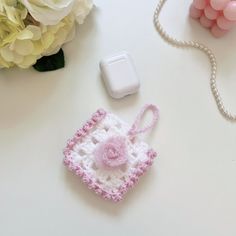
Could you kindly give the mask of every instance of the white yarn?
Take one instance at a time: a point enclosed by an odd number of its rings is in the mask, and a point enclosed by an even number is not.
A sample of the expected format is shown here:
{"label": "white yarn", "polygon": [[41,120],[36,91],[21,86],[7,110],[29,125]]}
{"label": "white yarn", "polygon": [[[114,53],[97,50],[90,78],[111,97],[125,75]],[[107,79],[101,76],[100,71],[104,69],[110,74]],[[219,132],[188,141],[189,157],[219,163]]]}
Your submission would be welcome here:
{"label": "white yarn", "polygon": [[[108,192],[113,193],[117,193],[119,188],[124,182],[129,180],[136,168],[139,164],[148,160],[147,153],[150,149],[149,145],[142,141],[137,138],[132,142],[127,135],[127,134],[130,129],[130,125],[126,123],[113,114],[107,113],[104,119],[98,123],[96,127],[91,130],[87,136],[81,139],[73,148],[70,155],[70,158],[73,164],[73,165],[81,167],[86,175],[91,179],[97,183],[101,188]],[[113,136],[121,136],[126,137],[126,142],[128,154],[128,163],[123,167],[111,170],[102,168],[97,166],[95,161],[94,152],[95,148],[102,142]]]}

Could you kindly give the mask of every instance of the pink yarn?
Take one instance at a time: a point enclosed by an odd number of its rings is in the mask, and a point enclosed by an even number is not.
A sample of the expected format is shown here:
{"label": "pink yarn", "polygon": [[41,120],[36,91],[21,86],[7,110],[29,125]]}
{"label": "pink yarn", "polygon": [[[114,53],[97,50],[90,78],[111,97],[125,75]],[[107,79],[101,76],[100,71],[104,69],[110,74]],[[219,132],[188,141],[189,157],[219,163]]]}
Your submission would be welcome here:
{"label": "pink yarn", "polygon": [[117,136],[119,137],[112,137],[103,143],[100,144],[94,152],[95,158],[98,165],[102,167],[112,168],[116,168],[119,167],[127,162],[127,150],[125,141],[124,137]]}
{"label": "pink yarn", "polygon": [[[154,105],[150,104],[146,104],[148,105],[145,105],[136,118],[136,119],[129,132],[128,131],[128,135],[130,135],[132,139],[133,138],[139,134],[142,133],[146,132],[154,127],[156,123],[158,118],[159,112],[158,108]],[[153,115],[153,119],[150,125],[147,126],[141,129],[139,129],[139,126],[141,121],[145,114],[148,110],[152,111]]]}
{"label": "pink yarn", "polygon": [[[72,161],[72,152],[75,144],[88,134],[92,128],[95,128],[98,123],[106,116],[106,112],[103,110],[98,110],[91,118],[90,120],[86,122],[85,129],[79,129],[71,140],[69,140],[66,147],[63,152],[65,156],[64,159],[64,163],[70,171],[72,171],[81,178],[84,183],[97,194],[101,196],[107,200],[111,200],[115,202],[120,202],[123,198],[124,194],[137,183],[140,177],[148,170],[157,154],[153,149],[149,149],[147,153],[146,152],[147,159],[145,163],[141,162],[139,163],[129,176],[128,179],[123,182],[118,191],[114,192],[108,192],[100,187],[94,178],[90,176],[86,171],[77,164]],[[98,155],[103,159],[108,160],[108,164],[105,160],[106,165],[115,166],[119,164],[125,164],[127,161],[127,154],[125,148],[125,137],[113,137],[104,142],[104,147],[99,147],[105,151],[100,150]],[[158,112],[157,108],[153,105],[146,105],[137,118],[136,122],[138,123],[146,110],[151,109],[154,114],[154,119],[152,123],[156,123]],[[154,126],[153,124],[142,130],[132,129],[137,133],[144,132]],[[100,153],[106,153],[102,158],[100,155]],[[133,126],[137,129],[137,124]]]}

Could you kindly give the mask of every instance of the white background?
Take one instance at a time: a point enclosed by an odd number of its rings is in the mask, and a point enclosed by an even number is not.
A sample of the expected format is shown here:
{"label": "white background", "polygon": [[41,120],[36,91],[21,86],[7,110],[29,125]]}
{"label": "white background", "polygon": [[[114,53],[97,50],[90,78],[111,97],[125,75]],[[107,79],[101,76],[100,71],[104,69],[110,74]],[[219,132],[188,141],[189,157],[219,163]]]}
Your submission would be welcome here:
{"label": "white background", "polygon": [[[84,25],[80,26],[75,40],[64,47],[67,65],[65,69],[49,73],[39,73],[32,70],[1,70],[0,76],[0,236],[56,236],[73,235],[90,236],[94,235],[179,236],[222,236],[236,236],[236,124],[225,121],[219,114],[209,88],[209,76],[210,68],[208,60],[203,53],[193,50],[183,50],[174,48],[164,42],[155,31],[152,22],[152,16],[157,0],[95,0],[96,7]],[[104,201],[91,192],[72,174],[62,164],[62,151],[67,140],[97,108],[102,107],[115,113],[131,124],[140,107],[149,102],[159,105],[161,118],[157,128],[148,139],[151,145],[158,150],[159,156],[151,170],[127,196],[123,202],[115,204]],[[219,70],[218,84],[228,107],[236,113],[236,67],[236,29],[221,39],[214,39],[207,30],[201,28],[198,23],[188,18],[188,9],[191,1],[183,0],[173,1],[169,0],[163,10],[161,20],[166,30],[177,38],[184,39],[196,39],[208,45],[215,53],[218,61]],[[133,57],[142,85],[139,94],[120,100],[113,100],[107,95],[100,77],[98,63],[101,58],[121,50],[127,50]]]}

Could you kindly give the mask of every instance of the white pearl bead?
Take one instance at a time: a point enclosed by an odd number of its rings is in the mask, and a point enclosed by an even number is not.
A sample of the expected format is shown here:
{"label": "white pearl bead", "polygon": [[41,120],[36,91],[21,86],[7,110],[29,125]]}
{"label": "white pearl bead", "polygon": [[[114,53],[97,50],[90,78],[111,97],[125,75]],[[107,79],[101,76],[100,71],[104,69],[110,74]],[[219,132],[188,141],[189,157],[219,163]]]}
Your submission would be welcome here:
{"label": "white pearl bead", "polygon": [[[236,121],[236,115],[232,115],[231,113],[226,110],[224,106],[218,90],[217,87],[216,80],[216,76],[217,64],[216,59],[212,51],[205,46],[197,42],[193,41],[185,42],[187,41],[180,41],[174,38],[169,36],[162,27],[159,21],[159,15],[163,7],[163,6],[167,0],[160,0],[155,11],[154,16],[154,20],[153,20],[155,27],[157,31],[163,39],[174,46],[179,47],[189,47],[196,48],[200,50],[205,53],[208,57],[211,65],[211,76],[210,80],[212,93],[215,99],[218,108],[221,113],[225,118],[229,120]],[[230,1],[228,0],[223,0],[226,1]],[[217,0],[218,2],[221,0]]]}

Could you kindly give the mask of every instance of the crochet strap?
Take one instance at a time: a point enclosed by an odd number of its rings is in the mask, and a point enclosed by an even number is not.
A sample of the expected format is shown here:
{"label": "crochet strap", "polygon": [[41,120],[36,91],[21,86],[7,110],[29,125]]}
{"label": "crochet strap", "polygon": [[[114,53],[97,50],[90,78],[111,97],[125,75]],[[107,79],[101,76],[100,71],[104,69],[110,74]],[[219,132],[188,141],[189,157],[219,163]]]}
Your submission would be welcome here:
{"label": "crochet strap", "polygon": [[[144,106],[136,118],[135,121],[132,126],[128,133],[128,135],[132,138],[133,138],[138,135],[138,134],[147,132],[148,131],[153,128],[156,124],[158,119],[159,111],[157,107],[155,105],[151,104],[148,104]],[[139,128],[141,122],[145,114],[148,110],[152,111],[153,115],[153,118],[150,124],[145,126],[143,127],[145,128]]]}

